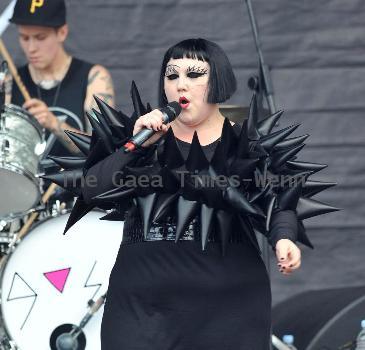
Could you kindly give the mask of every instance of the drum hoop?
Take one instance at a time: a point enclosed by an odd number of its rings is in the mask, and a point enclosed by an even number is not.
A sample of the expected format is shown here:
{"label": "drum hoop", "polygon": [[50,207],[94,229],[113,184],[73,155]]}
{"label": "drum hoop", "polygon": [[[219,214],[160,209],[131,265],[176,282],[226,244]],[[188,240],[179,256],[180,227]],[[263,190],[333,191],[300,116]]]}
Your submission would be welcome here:
{"label": "drum hoop", "polygon": [[2,291],[3,281],[4,275],[7,265],[18,245],[22,244],[25,238],[29,236],[37,227],[51,219],[57,218],[70,213],[71,210],[63,214],[54,217],[54,216],[47,217],[39,221],[32,225],[29,231],[19,240],[15,246],[14,250],[9,253],[2,258],[6,260],[4,260],[0,269],[0,320],[4,334],[5,338],[9,341],[13,341],[15,344],[17,350],[17,346],[14,339],[11,338],[9,328],[8,330],[7,324],[5,320],[2,306],[3,304],[1,297]]}
{"label": "drum hoop", "polygon": [[[31,229],[28,231],[16,245],[14,250],[2,258],[6,260],[4,260],[0,269],[0,320],[4,334],[4,336],[8,341],[12,341],[15,343],[16,349],[18,349],[14,339],[11,338],[7,325],[3,316],[3,311],[2,307],[3,303],[1,297],[3,282],[4,273],[6,269],[7,264],[16,249],[16,247],[22,243],[24,239],[30,235],[32,231],[33,231],[39,226],[48,221],[65,215],[70,214],[71,210],[70,208],[67,212],[56,216],[51,216],[47,217],[32,225]],[[105,211],[98,208],[94,208],[91,212],[96,212],[105,213]]]}
{"label": "drum hoop", "polygon": [[16,173],[25,177],[29,180],[34,184],[38,191],[37,190],[38,193],[36,199],[33,204],[32,207],[27,210],[22,212],[12,213],[6,216],[2,217],[0,215],[0,218],[4,219],[5,218],[16,218],[28,212],[35,204],[39,202],[41,195],[39,188],[39,183],[37,182],[35,177],[31,173],[26,170],[22,169],[16,165],[2,162],[0,164],[0,169],[3,169],[11,171]]}
{"label": "drum hoop", "polygon": [[15,112],[16,115],[24,120],[28,121],[37,131],[39,135],[39,136],[41,140],[43,134],[41,125],[37,122],[35,118],[25,110],[22,108],[16,105],[10,104],[6,105],[5,106],[5,113]]}

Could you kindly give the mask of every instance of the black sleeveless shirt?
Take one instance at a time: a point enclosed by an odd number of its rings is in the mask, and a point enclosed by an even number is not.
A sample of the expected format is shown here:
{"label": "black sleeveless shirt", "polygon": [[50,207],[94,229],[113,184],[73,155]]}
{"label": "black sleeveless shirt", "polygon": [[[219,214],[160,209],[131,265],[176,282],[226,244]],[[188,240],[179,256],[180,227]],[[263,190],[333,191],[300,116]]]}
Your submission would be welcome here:
{"label": "black sleeveless shirt", "polygon": [[[84,104],[88,83],[88,76],[93,64],[74,58],[73,58],[69,68],[64,78],[60,84],[51,89],[47,90],[37,86],[32,79],[27,65],[23,66],[18,69],[18,72],[24,84],[28,90],[32,98],[37,98],[45,102],[48,107],[60,107],[68,110],[77,116],[85,130],[86,122],[84,112]],[[17,85],[14,82],[12,89],[12,99],[11,103],[20,106],[24,104],[24,99]],[[69,153],[59,141],[56,142],[50,154],[61,156],[67,155]],[[79,129],[78,123],[69,117],[66,121],[69,125],[77,129]]]}

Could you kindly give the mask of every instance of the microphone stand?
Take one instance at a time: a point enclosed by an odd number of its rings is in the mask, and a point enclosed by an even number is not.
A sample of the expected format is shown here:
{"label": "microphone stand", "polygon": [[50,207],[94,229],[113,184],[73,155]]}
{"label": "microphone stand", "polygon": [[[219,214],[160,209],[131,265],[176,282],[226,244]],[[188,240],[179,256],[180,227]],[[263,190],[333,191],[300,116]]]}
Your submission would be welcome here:
{"label": "microphone stand", "polygon": [[261,48],[261,44],[258,31],[257,22],[254,14],[251,0],[245,0],[246,2],[249,17],[253,35],[255,45],[258,56],[259,61],[260,83],[260,87],[263,91],[271,114],[277,112],[274,97],[274,91],[268,65],[265,63],[263,55]]}
{"label": "microphone stand", "polygon": [[[259,92],[264,94],[266,99],[270,114],[273,114],[277,111],[274,98],[274,91],[268,65],[265,62],[261,47],[257,23],[254,13],[251,0],[245,0],[249,17],[255,45],[258,56],[259,62],[259,79],[250,79],[249,83],[249,87],[253,88]],[[270,251],[268,243],[266,238],[261,234],[258,238],[262,249],[262,257],[267,269],[268,274],[270,277]],[[270,346],[272,350],[272,345],[274,345],[279,349],[277,342],[270,342]],[[273,336],[272,340],[278,339],[274,336]],[[262,99],[258,99],[258,100],[262,102]]]}
{"label": "microphone stand", "polygon": [[[268,65],[265,63],[263,55],[261,48],[261,43],[259,37],[257,22],[253,11],[252,4],[251,0],[245,0],[246,2],[249,17],[253,35],[254,41],[256,48],[259,60],[259,72],[260,78],[255,83],[254,79],[249,81],[249,85],[251,88],[259,91],[259,93],[263,92],[265,96],[270,113],[270,114],[274,114],[276,111],[276,107],[274,99],[274,92],[271,78]],[[270,251],[268,243],[265,236],[259,235],[259,241],[262,248],[263,259],[265,264],[269,274],[270,272]]]}

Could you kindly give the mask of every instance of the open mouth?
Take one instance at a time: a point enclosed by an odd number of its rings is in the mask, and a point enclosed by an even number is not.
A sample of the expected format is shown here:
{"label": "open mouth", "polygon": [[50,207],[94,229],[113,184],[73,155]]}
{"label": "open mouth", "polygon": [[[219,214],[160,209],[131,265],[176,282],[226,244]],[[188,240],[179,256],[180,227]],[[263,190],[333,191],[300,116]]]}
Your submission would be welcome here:
{"label": "open mouth", "polygon": [[190,101],[186,98],[183,96],[179,98],[179,103],[182,108],[187,108],[189,105]]}

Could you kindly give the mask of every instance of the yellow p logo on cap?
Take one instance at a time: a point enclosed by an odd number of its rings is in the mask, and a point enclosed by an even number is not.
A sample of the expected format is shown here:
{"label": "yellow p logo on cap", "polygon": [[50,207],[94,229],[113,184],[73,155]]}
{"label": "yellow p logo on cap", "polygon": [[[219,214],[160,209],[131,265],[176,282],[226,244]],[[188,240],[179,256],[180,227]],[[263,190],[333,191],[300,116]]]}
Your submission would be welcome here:
{"label": "yellow p logo on cap", "polygon": [[32,0],[30,11],[33,15],[35,12],[37,7],[38,8],[39,8],[43,6],[44,4],[44,0]]}

